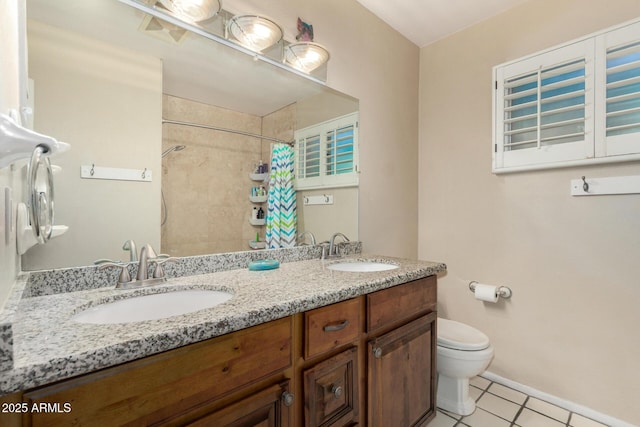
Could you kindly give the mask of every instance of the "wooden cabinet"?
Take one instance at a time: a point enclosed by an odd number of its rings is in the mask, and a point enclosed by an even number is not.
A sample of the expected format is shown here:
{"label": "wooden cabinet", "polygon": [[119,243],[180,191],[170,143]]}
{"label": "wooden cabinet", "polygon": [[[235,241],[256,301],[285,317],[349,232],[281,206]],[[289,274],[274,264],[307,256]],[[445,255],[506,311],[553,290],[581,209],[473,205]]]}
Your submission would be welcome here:
{"label": "wooden cabinet", "polygon": [[370,427],[403,426],[423,425],[435,415],[435,354],[432,349],[436,335],[435,330],[436,314],[431,313],[370,341],[368,345],[369,423]]}
{"label": "wooden cabinet", "polygon": [[[43,426],[86,425],[114,426],[160,425],[164,426],[277,427],[338,427],[359,425],[404,427],[424,425],[435,416],[436,335],[436,277],[432,276],[277,320],[149,357],[6,397],[4,401],[23,402],[29,406],[59,404],[63,410],[52,412],[31,412],[10,419],[11,425]],[[71,411],[64,411],[67,403]]]}
{"label": "wooden cabinet", "polygon": [[436,277],[431,277],[367,295],[367,329],[370,333],[367,345],[368,425],[372,427],[401,426],[424,426],[435,416],[436,404],[436,355],[437,350],[436,311]]}
{"label": "wooden cabinet", "polygon": [[290,317],[244,330],[86,375],[24,393],[24,401],[30,405],[44,403],[69,403],[71,410],[67,412],[31,412],[27,414],[30,426],[96,425],[109,426],[162,424],[167,425],[183,425],[211,408],[216,409],[216,400],[236,393],[243,397],[242,389],[258,383],[262,379],[273,377],[274,381],[283,379],[282,372],[291,365],[291,352],[292,330]]}

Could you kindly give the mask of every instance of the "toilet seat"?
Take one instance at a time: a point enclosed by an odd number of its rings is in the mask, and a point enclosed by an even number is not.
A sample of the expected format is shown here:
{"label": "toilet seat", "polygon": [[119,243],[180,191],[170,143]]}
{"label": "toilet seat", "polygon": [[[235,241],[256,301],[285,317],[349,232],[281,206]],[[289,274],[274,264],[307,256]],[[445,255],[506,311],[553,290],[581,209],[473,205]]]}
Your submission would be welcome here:
{"label": "toilet seat", "polygon": [[442,318],[438,318],[437,329],[437,345],[443,347],[455,350],[470,351],[479,351],[488,348],[490,343],[488,337],[480,331],[466,324]]}

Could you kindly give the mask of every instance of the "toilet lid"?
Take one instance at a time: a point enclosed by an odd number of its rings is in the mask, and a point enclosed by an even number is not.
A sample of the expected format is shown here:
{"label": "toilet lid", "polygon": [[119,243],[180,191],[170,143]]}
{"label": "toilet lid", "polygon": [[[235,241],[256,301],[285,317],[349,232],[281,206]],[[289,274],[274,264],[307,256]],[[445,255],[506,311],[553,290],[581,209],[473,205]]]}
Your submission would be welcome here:
{"label": "toilet lid", "polygon": [[438,318],[437,329],[437,345],[444,347],[457,350],[476,351],[486,349],[489,345],[489,338],[482,332],[466,324],[442,318]]}

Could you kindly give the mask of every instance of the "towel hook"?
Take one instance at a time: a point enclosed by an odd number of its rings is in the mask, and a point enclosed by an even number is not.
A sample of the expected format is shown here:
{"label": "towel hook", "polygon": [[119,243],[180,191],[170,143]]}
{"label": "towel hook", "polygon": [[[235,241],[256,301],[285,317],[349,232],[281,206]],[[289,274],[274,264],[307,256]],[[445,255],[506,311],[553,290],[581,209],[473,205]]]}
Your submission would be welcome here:
{"label": "towel hook", "polygon": [[583,182],[583,190],[584,192],[588,192],[589,190],[589,185],[586,181],[585,176],[582,176],[581,178]]}

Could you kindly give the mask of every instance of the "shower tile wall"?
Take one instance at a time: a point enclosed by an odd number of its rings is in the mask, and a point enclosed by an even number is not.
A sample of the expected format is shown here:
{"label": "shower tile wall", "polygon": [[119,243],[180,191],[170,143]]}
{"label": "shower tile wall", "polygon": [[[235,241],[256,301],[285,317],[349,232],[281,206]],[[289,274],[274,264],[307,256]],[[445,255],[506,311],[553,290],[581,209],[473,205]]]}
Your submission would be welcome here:
{"label": "shower tile wall", "polygon": [[[248,241],[254,238],[257,230],[264,239],[264,227],[254,227],[248,223],[253,205],[248,198],[251,187],[256,184],[249,179],[249,174],[260,160],[268,161],[263,156],[261,142],[256,138],[219,131],[169,124],[163,124],[163,151],[174,145],[185,145],[187,149],[167,155],[162,161],[162,186],[168,210],[168,219],[162,227],[161,252],[173,255],[187,256],[197,254],[248,250]],[[171,96],[163,95],[163,118],[209,125],[261,134],[262,118]]]}

